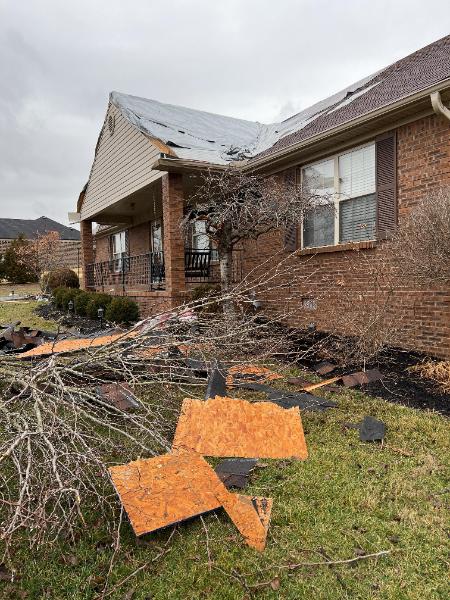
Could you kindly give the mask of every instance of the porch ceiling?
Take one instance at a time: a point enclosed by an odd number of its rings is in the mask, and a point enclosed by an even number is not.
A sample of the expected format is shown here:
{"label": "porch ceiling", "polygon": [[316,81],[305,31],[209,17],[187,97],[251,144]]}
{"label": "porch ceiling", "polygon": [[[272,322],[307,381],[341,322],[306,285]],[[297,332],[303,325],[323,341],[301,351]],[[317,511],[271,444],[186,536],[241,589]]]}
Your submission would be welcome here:
{"label": "porch ceiling", "polygon": [[150,220],[155,216],[160,216],[162,213],[162,192],[161,179],[144,187],[112,204],[93,216],[92,220],[102,225],[127,224],[137,224],[143,221]]}

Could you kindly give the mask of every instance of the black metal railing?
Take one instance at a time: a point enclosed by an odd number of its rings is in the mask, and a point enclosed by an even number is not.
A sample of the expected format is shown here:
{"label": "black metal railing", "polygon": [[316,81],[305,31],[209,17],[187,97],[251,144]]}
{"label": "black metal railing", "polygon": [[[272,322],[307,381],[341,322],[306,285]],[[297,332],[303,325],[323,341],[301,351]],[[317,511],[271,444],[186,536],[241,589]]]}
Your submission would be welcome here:
{"label": "black metal railing", "polygon": [[104,291],[111,287],[114,289],[121,286],[123,293],[128,288],[141,288],[153,290],[164,289],[165,285],[165,272],[163,252],[151,252],[145,254],[123,257],[95,263],[88,265],[85,274],[87,287],[97,289]]}
{"label": "black metal railing", "polygon": [[[106,290],[121,288],[124,294],[130,288],[139,288],[149,290],[165,290],[165,268],[163,252],[150,252],[144,254],[117,258],[87,265],[85,275],[87,288]],[[216,283],[220,282],[220,272],[217,251],[213,250],[199,250],[188,248],[185,251],[185,276],[187,281],[201,283],[205,282]],[[242,280],[242,251],[233,251],[232,273],[234,283]]]}

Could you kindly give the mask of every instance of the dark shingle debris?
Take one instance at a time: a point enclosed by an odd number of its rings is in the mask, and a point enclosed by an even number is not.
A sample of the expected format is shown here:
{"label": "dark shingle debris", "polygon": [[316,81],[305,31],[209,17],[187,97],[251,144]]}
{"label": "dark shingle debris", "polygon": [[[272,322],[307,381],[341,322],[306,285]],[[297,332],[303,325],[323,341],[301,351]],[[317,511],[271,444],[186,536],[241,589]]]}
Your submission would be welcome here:
{"label": "dark shingle debris", "polygon": [[343,376],[342,379],[344,386],[349,387],[354,387],[359,385],[363,385],[382,379],[383,376],[379,370],[375,368],[370,370],[358,372]]}
{"label": "dark shingle debris", "polygon": [[255,467],[258,461],[257,459],[249,458],[245,459],[227,459],[222,461],[216,466],[215,471],[219,478],[225,485],[229,489],[233,487],[241,489],[245,488],[248,483],[250,473]]}
{"label": "dark shingle debris", "polygon": [[96,392],[100,399],[109,403],[119,410],[126,412],[140,408],[140,403],[127,383],[117,382],[103,384],[97,387]]}
{"label": "dark shingle debris", "polygon": [[226,378],[227,372],[225,368],[219,363],[215,363],[209,375],[207,387],[205,395],[205,399],[213,398],[217,396],[226,396]]}
{"label": "dark shingle debris", "polygon": [[361,441],[379,441],[383,440],[385,436],[386,428],[385,424],[381,421],[374,418],[375,417],[367,416],[366,415],[359,425],[359,436]]}
{"label": "dark shingle debris", "polygon": [[336,366],[332,363],[328,361],[323,361],[314,366],[314,370],[321,375],[325,375],[335,370]]}

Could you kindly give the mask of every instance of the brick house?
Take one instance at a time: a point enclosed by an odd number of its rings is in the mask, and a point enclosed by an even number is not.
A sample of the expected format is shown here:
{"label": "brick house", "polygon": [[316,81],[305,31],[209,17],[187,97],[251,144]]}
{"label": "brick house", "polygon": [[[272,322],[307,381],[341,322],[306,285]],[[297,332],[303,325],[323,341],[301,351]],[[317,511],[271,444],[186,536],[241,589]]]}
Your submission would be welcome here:
{"label": "brick house", "polygon": [[36,219],[22,219],[0,218],[0,256],[4,253],[11,242],[21,235],[26,239],[31,240],[36,238],[36,236],[43,235],[50,232],[57,232],[61,240],[61,251],[60,262],[61,266],[68,267],[76,271],[80,268],[81,258],[80,254],[81,244],[80,232],[76,229],[72,227],[68,227],[47,217],[43,216]]}
{"label": "brick house", "polygon": [[[129,295],[139,302],[143,315],[177,306],[200,281],[215,281],[217,274],[214,256],[199,225],[186,240],[178,227],[198,175],[206,168],[221,169],[232,161],[237,168],[267,174],[294,175],[299,184],[314,181],[314,190],[336,194],[336,209],[332,217],[317,211],[301,227],[273,234],[245,246],[234,259],[235,278],[274,252],[294,252],[294,261],[304,261],[304,269],[315,273],[313,288],[306,297],[300,281],[293,279],[285,298],[277,297],[276,303],[290,302],[292,326],[301,326],[313,321],[320,330],[329,328],[333,313],[329,303],[321,300],[323,287],[334,286],[334,314],[340,302],[338,288],[345,289],[356,281],[361,299],[370,286],[367,264],[381,259],[386,240],[402,218],[428,190],[450,184],[450,112],[445,105],[450,101],[450,36],[447,36],[282,122],[269,125],[222,116],[112,92],[88,182],[78,200],[76,217],[81,226],[82,250],[87,288]],[[450,290],[438,287],[426,290],[398,289],[397,305],[405,324],[397,344],[450,358]],[[268,306],[273,299],[263,298]],[[93,223],[99,224],[94,234]]]}

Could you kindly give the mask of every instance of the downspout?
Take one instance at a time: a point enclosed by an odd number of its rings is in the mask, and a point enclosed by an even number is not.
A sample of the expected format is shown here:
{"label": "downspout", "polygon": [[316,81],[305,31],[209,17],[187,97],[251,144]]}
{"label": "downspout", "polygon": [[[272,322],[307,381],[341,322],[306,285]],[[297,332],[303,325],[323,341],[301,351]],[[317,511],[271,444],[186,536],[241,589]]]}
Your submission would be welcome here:
{"label": "downspout", "polygon": [[442,116],[450,121],[450,109],[445,106],[442,101],[440,91],[436,91],[431,93],[430,97],[432,106],[435,113]]}

